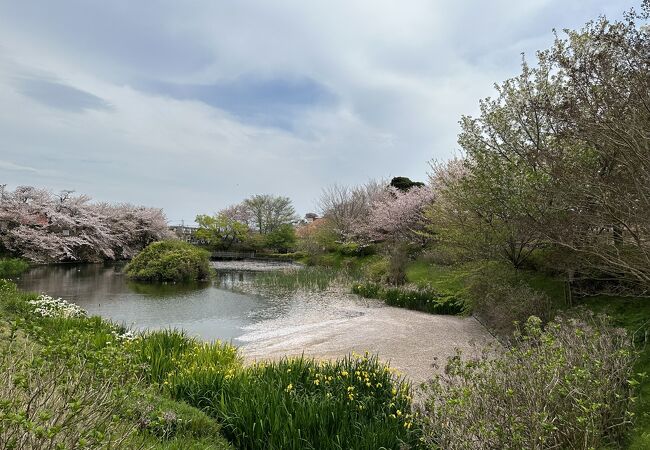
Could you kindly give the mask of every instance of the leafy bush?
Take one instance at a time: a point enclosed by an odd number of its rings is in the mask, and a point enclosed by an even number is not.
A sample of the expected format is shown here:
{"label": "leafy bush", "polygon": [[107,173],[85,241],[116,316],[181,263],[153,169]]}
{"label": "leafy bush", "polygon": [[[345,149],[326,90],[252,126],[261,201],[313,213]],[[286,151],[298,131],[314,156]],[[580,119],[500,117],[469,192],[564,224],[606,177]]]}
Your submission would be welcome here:
{"label": "leafy bush", "polygon": [[505,351],[498,349],[486,349],[480,358],[463,362],[460,354],[449,359],[444,374],[439,375],[428,385],[429,397],[426,408],[426,440],[431,446],[448,449],[500,449],[601,448],[610,446],[618,448],[633,419],[632,408],[636,381],[632,372],[635,355],[632,342],[623,330],[611,328],[605,318],[585,314],[577,318],[558,318],[542,329],[541,320],[533,316],[526,322],[522,333],[516,333],[513,347]]}
{"label": "leafy bush", "polygon": [[374,298],[383,300],[388,305],[426,312],[433,314],[447,314],[454,315],[464,313],[466,308],[464,302],[460,299],[452,295],[443,295],[429,288],[390,287],[376,283],[360,283],[353,285],[352,292],[365,298]]}
{"label": "leafy bush", "polygon": [[12,278],[16,277],[20,275],[29,269],[29,263],[23,259],[15,258],[2,258],[0,261],[0,278]]}
{"label": "leafy bush", "polygon": [[489,328],[498,335],[504,337],[510,336],[515,329],[517,323],[524,323],[531,314],[538,317],[544,322],[550,320],[555,309],[551,300],[545,293],[535,290],[524,281],[498,266],[488,266],[473,277],[469,285],[469,294],[472,300],[472,310],[474,315]]}
{"label": "leafy bush", "polygon": [[32,345],[12,341],[0,348],[0,442],[3,448],[103,448],[119,448],[135,431],[134,424],[124,423],[115,413],[124,408],[128,392],[121,388],[119,378],[109,377],[98,379],[93,367],[82,357],[48,360],[37,354]]}
{"label": "leafy bush", "polygon": [[130,262],[124,270],[130,279],[148,281],[186,281],[207,279],[210,275],[209,253],[185,242],[172,240],[156,242],[149,245]]}

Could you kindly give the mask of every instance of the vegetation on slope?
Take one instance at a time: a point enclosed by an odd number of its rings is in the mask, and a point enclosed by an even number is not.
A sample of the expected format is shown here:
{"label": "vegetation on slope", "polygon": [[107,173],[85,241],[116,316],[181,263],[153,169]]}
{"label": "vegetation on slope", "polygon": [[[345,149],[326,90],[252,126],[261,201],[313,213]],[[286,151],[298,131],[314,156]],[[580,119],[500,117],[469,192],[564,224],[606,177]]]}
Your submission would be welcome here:
{"label": "vegetation on slope", "polygon": [[130,263],[126,266],[125,271],[128,277],[135,280],[148,281],[191,281],[208,279],[210,275],[209,252],[182,241],[170,240],[155,242],[148,245],[144,250],[134,257]]}

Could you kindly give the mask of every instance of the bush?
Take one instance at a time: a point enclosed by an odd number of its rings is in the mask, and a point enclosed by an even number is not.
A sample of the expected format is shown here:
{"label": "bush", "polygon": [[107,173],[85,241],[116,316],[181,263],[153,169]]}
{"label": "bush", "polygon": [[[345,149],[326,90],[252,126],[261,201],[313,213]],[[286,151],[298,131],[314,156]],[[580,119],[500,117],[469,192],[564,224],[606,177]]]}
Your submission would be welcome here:
{"label": "bush", "polygon": [[523,333],[515,333],[513,347],[508,350],[488,349],[478,359],[463,361],[460,354],[449,359],[444,374],[436,376],[428,387],[429,395],[425,415],[425,440],[435,448],[456,449],[490,449],[611,448],[620,448],[620,442],[631,425],[635,381],[632,371],[635,355],[632,341],[623,330],[611,328],[606,318],[585,314],[577,318],[558,318],[542,329],[540,318],[530,317],[524,327]]}
{"label": "bush", "polygon": [[0,348],[0,442],[3,448],[94,448],[119,448],[135,431],[134,425],[122,422],[116,413],[124,408],[128,393],[121,388],[119,379],[109,377],[98,379],[94,368],[81,357],[73,357],[48,361],[36,353],[33,346],[12,341]]}
{"label": "bush", "polygon": [[29,264],[27,261],[17,258],[2,258],[0,261],[0,278],[12,278],[16,277],[20,275],[29,269]]}
{"label": "bush", "polygon": [[425,312],[432,314],[445,314],[454,315],[464,313],[466,308],[463,300],[452,295],[444,295],[430,288],[390,287],[375,283],[360,283],[353,285],[352,292],[365,298],[374,298],[383,300],[388,305],[410,309]]}
{"label": "bush", "polygon": [[155,242],[149,245],[126,266],[125,271],[128,277],[135,280],[150,281],[182,281],[203,280],[210,277],[209,252],[182,241],[170,241]]}
{"label": "bush", "polygon": [[472,300],[472,310],[474,315],[486,326],[496,334],[502,337],[509,337],[515,329],[517,323],[524,323],[530,315],[538,316],[544,323],[551,319],[555,309],[551,300],[545,293],[536,290],[507,271],[503,271],[500,267],[487,267],[472,278],[469,287],[469,294]]}

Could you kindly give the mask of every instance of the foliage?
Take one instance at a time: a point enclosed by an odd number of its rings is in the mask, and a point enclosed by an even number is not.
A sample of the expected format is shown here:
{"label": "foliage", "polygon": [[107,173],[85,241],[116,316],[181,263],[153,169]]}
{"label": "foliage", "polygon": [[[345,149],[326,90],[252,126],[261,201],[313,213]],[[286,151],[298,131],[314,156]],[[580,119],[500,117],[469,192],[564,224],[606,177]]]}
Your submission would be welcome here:
{"label": "foliage", "polygon": [[103,203],[90,203],[89,197],[83,195],[75,196],[69,191],[64,191],[56,196],[47,191],[28,186],[19,186],[12,192],[0,190],[0,247],[29,260],[39,262],[84,261],[98,261],[130,258],[150,242],[170,237],[165,217],[161,210],[124,204],[111,205]]}
{"label": "foliage", "polygon": [[436,203],[428,210],[429,233],[435,239],[452,243],[488,259],[505,258],[516,268],[522,268],[533,253],[539,248],[558,248],[566,255],[560,266],[569,282],[577,276],[616,281],[633,293],[650,289],[650,178],[650,155],[647,150],[650,116],[647,106],[650,101],[650,64],[646,54],[650,43],[650,30],[647,26],[650,4],[645,1],[642,14],[628,12],[621,21],[610,21],[602,17],[579,30],[568,30],[565,37],[557,37],[551,48],[538,53],[536,67],[523,62],[521,73],[497,86],[496,97],[481,100],[479,117],[462,117],[459,142],[466,155],[463,159],[434,165],[431,183],[437,193]]}
{"label": "foliage", "polygon": [[291,224],[297,221],[296,213],[291,201],[288,197],[276,196],[266,194],[262,195],[254,195],[243,201],[242,205],[247,211],[251,221],[249,225],[260,234],[267,234],[273,231],[282,225]]}
{"label": "foliage", "polygon": [[356,273],[348,270],[328,267],[310,267],[298,268],[294,270],[273,271],[260,273],[255,277],[253,282],[259,287],[271,286],[277,289],[283,289],[289,291],[294,291],[300,289],[322,291],[327,289],[333,285],[344,285],[349,283],[356,278]]}
{"label": "foliage", "polygon": [[531,287],[529,283],[516,273],[496,264],[489,264],[474,273],[469,281],[468,291],[474,315],[478,317],[484,325],[501,337],[508,337],[515,331],[516,323],[524,323],[529,316],[533,315],[539,317],[544,324],[553,317],[560,305],[555,304],[558,299],[553,300],[546,294]]}
{"label": "foliage", "polygon": [[411,389],[408,383],[394,375],[388,367],[378,362],[376,357],[355,355],[333,362],[317,362],[306,358],[284,359],[277,362],[262,363],[248,367],[226,380],[223,391],[214,397],[213,404],[208,410],[222,421],[224,432],[237,448],[247,449],[268,448],[297,449],[383,448],[418,447],[419,431],[411,409]]}
{"label": "foliage", "polygon": [[199,227],[195,234],[196,239],[206,243],[210,248],[227,250],[235,243],[243,241],[248,233],[248,227],[246,224],[231,218],[222,212],[213,216],[203,215],[198,215],[195,220]]}
{"label": "foliage", "polygon": [[390,186],[391,186],[401,191],[407,191],[414,187],[421,187],[425,184],[421,182],[413,181],[407,177],[395,177],[391,179]]}
{"label": "foliage", "polygon": [[[193,407],[164,397],[155,392],[157,384],[149,385],[153,380],[151,365],[145,355],[156,356],[155,352],[142,350],[149,336],[140,337],[128,330],[95,317],[43,317],[34,313],[29,301],[38,298],[33,294],[20,293],[12,283],[0,279],[0,309],[3,319],[0,323],[0,380],[0,400],[0,433],[16,431],[15,435],[32,441],[16,448],[55,448],[55,442],[68,442],[67,448],[82,448],[72,443],[85,438],[88,448],[209,449],[229,449],[216,421]],[[173,345],[161,346],[160,340],[150,339],[148,347],[167,353]],[[24,407],[25,392],[33,399],[30,408]],[[174,345],[194,342],[181,335]],[[0,435],[0,448],[12,443]],[[8,376],[17,381],[14,385],[5,382]],[[58,428],[64,419],[68,425]],[[6,397],[7,388],[13,393]],[[6,362],[10,369],[3,369]],[[19,394],[20,389],[29,389]]]}
{"label": "foliage", "polygon": [[353,187],[334,185],[324,189],[318,202],[322,217],[327,220],[330,230],[335,234],[335,240],[342,242],[356,241],[365,239],[363,230],[367,222],[375,198],[383,193],[387,184],[383,181],[372,180],[362,185]]}
{"label": "foliage", "polygon": [[453,315],[465,313],[466,308],[465,303],[457,297],[449,295],[444,295],[429,288],[389,287],[378,283],[366,282],[353,285],[352,292],[365,298],[374,298],[384,300],[387,305],[416,310],[433,314],[449,314]]}
{"label": "foliage", "polygon": [[18,258],[2,258],[0,261],[0,278],[13,278],[18,276],[27,271],[30,267],[28,262],[22,259]]}
{"label": "foliage", "polygon": [[155,242],[149,245],[126,266],[125,272],[130,279],[148,281],[186,281],[207,279],[210,275],[209,258],[208,252],[181,241],[165,241]]}
{"label": "foliage", "polygon": [[447,449],[500,449],[601,448],[608,445],[619,446],[634,417],[632,411],[635,386],[638,382],[633,374],[635,354],[631,340],[623,330],[610,328],[605,318],[585,315],[577,318],[558,318],[542,329],[540,320],[533,316],[526,323],[522,333],[515,335],[514,346],[507,350],[485,351],[479,359],[464,361],[457,355],[449,359],[444,374],[439,375],[428,385],[429,395],[426,411],[426,440],[431,445]]}
{"label": "foliage", "polygon": [[296,243],[296,234],[293,225],[289,224],[281,224],[266,234],[265,239],[266,247],[281,253],[285,253],[293,249]]}
{"label": "foliage", "polygon": [[115,413],[124,407],[127,393],[122,390],[119,379],[111,377],[98,379],[94,370],[82,357],[72,355],[64,360],[45,360],[32,345],[13,340],[0,342],[0,449],[22,448],[79,448],[100,449],[119,448],[135,431],[135,426],[121,421]]}
{"label": "foliage", "polygon": [[372,200],[370,212],[363,230],[368,239],[375,241],[395,241],[423,243],[426,236],[421,233],[423,226],[423,214],[427,207],[433,203],[436,193],[428,186],[417,186],[404,191],[390,186]]}

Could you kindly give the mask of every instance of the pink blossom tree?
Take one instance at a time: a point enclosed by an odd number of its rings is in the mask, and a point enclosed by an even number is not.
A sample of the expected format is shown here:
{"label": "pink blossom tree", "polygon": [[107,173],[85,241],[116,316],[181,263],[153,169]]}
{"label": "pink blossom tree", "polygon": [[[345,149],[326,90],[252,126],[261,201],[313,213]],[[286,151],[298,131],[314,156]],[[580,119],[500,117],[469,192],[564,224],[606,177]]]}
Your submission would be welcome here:
{"label": "pink blossom tree", "polygon": [[63,191],[56,196],[45,190],[27,186],[19,186],[12,193],[3,189],[0,196],[0,247],[9,252],[39,262],[74,261],[97,261],[129,258],[150,242],[171,237],[164,214],[158,209],[139,207],[127,204],[111,205],[103,203],[93,204],[88,196],[74,194],[70,191]]}

